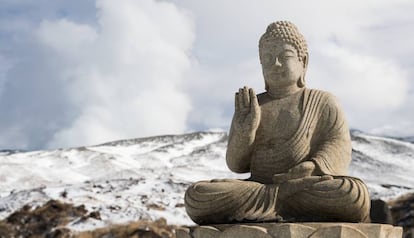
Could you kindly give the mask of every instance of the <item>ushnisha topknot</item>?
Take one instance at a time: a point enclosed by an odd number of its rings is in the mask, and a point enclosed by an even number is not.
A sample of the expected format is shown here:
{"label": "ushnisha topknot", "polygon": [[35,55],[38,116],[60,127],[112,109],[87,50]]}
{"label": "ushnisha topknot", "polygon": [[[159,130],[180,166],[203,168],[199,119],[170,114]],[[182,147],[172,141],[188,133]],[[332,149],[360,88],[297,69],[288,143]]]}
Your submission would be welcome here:
{"label": "ushnisha topknot", "polygon": [[267,41],[271,41],[278,40],[291,44],[295,47],[298,53],[300,60],[302,60],[304,56],[306,56],[308,52],[306,41],[303,35],[299,32],[297,27],[292,23],[288,21],[277,21],[270,24],[267,28],[265,33],[261,37],[259,41],[259,48],[263,47],[262,46],[263,42]]}

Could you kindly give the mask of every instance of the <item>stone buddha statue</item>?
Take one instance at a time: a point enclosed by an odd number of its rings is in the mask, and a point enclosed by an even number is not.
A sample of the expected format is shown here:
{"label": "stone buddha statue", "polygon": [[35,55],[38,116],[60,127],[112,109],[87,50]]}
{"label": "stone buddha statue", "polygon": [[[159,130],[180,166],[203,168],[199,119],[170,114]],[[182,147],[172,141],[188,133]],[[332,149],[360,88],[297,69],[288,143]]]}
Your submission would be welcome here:
{"label": "stone buddha statue", "polygon": [[369,222],[370,197],[365,184],[358,178],[346,176],[351,157],[351,143],[349,130],[342,111],[335,98],[330,93],[305,87],[305,76],[308,60],[307,43],[294,24],[284,21],[270,23],[259,42],[259,52],[266,92],[256,95],[252,88],[242,87],[235,95],[235,110],[229,135],[226,161],[229,169],[237,173],[252,173],[248,180],[222,179],[197,182],[189,187],[185,195],[185,203],[186,211],[193,221],[199,224],[278,221],[349,222]]}

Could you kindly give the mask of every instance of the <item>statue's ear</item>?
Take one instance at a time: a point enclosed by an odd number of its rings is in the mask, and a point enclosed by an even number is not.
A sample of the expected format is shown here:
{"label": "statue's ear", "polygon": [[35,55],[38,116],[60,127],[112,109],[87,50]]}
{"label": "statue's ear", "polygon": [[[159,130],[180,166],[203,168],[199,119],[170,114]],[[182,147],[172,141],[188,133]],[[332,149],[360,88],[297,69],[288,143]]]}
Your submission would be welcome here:
{"label": "statue's ear", "polygon": [[305,87],[305,75],[307,70],[308,62],[308,53],[302,58],[303,66],[303,72],[298,81],[297,84],[300,88]]}
{"label": "statue's ear", "polygon": [[308,54],[307,52],[306,54],[303,58],[303,64],[305,71],[307,70],[308,62],[308,57],[309,59]]}

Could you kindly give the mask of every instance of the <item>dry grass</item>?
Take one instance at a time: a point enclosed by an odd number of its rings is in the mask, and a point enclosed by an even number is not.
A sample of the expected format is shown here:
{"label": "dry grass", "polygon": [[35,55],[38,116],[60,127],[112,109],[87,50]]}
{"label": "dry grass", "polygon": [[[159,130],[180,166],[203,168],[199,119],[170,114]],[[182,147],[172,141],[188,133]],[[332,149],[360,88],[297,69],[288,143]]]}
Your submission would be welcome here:
{"label": "dry grass", "polygon": [[129,238],[171,238],[175,237],[175,232],[174,234],[175,227],[167,225],[166,221],[163,218],[154,222],[150,221],[139,221],[123,225],[114,225],[112,226],[81,233],[76,235],[75,237],[80,238],[99,238],[97,237],[114,238],[122,237]]}
{"label": "dry grass", "polygon": [[115,225],[90,231],[75,233],[64,227],[69,223],[73,221],[81,222],[88,219],[100,219],[99,212],[88,213],[84,206],[75,206],[55,200],[51,200],[44,205],[33,209],[29,206],[25,206],[12,214],[4,220],[0,221],[0,238],[13,238],[17,237],[32,238],[119,238],[171,238],[175,237],[175,227],[167,225],[165,219],[160,219],[156,221],[138,221],[122,225]]}

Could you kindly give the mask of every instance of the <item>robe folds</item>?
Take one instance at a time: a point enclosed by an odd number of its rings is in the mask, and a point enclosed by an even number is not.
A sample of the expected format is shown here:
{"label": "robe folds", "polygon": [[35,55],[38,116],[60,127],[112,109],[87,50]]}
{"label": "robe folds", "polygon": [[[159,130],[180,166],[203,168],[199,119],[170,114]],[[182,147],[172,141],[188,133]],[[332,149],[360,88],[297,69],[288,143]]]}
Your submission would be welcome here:
{"label": "robe folds", "polygon": [[[357,178],[346,176],[348,167],[351,160],[351,143],[349,130],[342,111],[332,95],[324,91],[309,89],[303,89],[301,100],[301,119],[297,130],[289,139],[281,144],[277,139],[277,135],[273,138],[260,133],[261,127],[259,126],[256,136],[250,165],[251,177],[249,181],[233,180],[201,181],[189,186],[185,196],[185,204],[188,215],[198,224],[239,222],[244,221],[274,221],[278,220],[293,221],[324,221],[369,222],[370,197],[365,184]],[[272,182],[273,175],[285,173],[298,164],[305,161],[313,161],[322,175],[331,175],[334,179],[317,182],[303,190],[299,191],[284,199],[277,199],[281,189],[290,189]]]}

